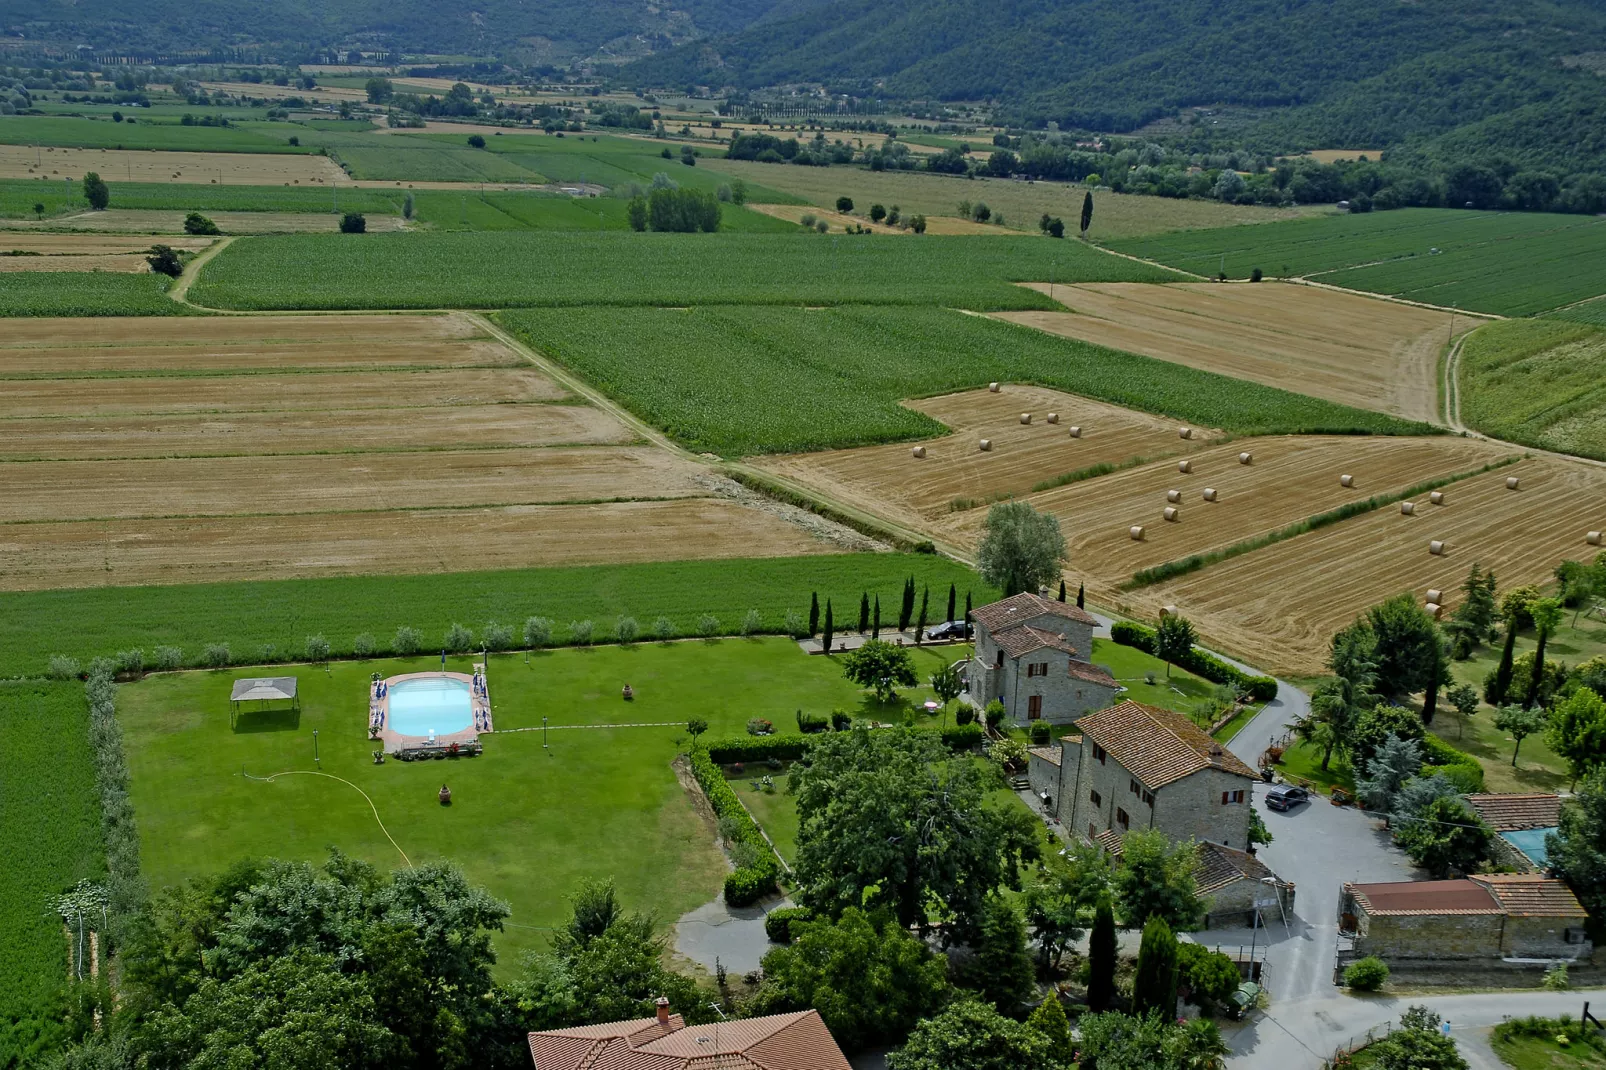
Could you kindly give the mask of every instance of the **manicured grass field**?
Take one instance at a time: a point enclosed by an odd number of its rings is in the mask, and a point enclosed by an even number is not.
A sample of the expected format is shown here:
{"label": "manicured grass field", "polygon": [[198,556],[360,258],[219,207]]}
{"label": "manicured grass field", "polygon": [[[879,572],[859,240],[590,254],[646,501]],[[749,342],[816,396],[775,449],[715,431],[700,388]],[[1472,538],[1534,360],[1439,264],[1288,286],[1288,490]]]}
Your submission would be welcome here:
{"label": "manicured grass field", "polygon": [[[202,305],[235,309],[294,309],[743,304],[938,304],[979,309],[1056,307],[1045,296],[1011,283],[1048,277],[1051,247],[1041,240],[951,237],[849,236],[732,234],[373,234],[354,241],[343,235],[272,236],[240,240],[208,264],[190,296]],[[1083,247],[1058,245],[1060,277],[1112,281],[1165,281],[1171,273]]]}
{"label": "manicured grass field", "polygon": [[[1151,412],[1240,432],[1351,431],[1378,433],[1422,433],[1420,425],[1190,368],[940,308],[844,308],[830,309],[709,307],[683,311],[601,308],[504,313],[502,321],[535,346],[578,371],[639,415],[695,449],[730,455],[813,450],[932,436],[944,430],[934,419],[898,404],[905,399],[982,386],[992,380],[1028,381]],[[971,249],[1042,246],[1042,242],[990,239],[936,239],[972,242]],[[918,246],[909,239],[866,239]]]}
{"label": "manicured grass field", "polygon": [[1292,782],[1302,784],[1325,795],[1330,793],[1335,786],[1351,793],[1355,790],[1353,772],[1347,760],[1337,750],[1333,755],[1327,770],[1321,768],[1322,752],[1311,745],[1301,742],[1296,742],[1286,750],[1277,768],[1284,778]]}
{"label": "manicured grass field", "polygon": [[1606,357],[1606,330],[1552,319],[1500,321],[1482,326],[1466,339],[1459,362],[1460,416],[1469,426],[1496,437],[1528,445],[1606,460],[1606,380],[1601,373]]}
{"label": "manicured grass field", "polygon": [[605,635],[619,614],[632,614],[646,631],[661,614],[670,618],[681,632],[693,632],[700,614],[713,613],[727,632],[735,632],[748,609],[759,609],[766,628],[778,631],[788,610],[806,613],[812,592],[833,600],[844,626],[856,617],[860,594],[881,595],[884,613],[895,616],[898,594],[907,575],[930,587],[935,605],[955,583],[960,604],[969,590],[979,606],[996,596],[972,572],[945,557],[911,554],[846,554],[805,557],[662,563],[502,571],[139,587],[116,587],[0,594],[0,676],[42,674],[50,654],[61,653],[84,659],[141,647],[149,664],[157,646],[181,647],[188,664],[197,664],[206,643],[228,642],[237,662],[263,661],[262,649],[271,644],[279,659],[297,657],[308,635],[324,634],[337,657],[351,652],[354,637],[367,632],[386,653],[399,626],[418,628],[426,649],[436,648],[453,621],[479,631],[491,620],[520,629],[528,615],[552,618],[562,641],[570,621],[590,618]]}
{"label": "manicured grass field", "polygon": [[25,1017],[56,992],[66,979],[67,953],[61,920],[55,911],[55,899],[82,879],[104,878],[104,854],[88,739],[88,709],[81,683],[0,682],[0,839],[7,857],[0,869],[0,1064],[6,1065],[5,1022],[9,1017]]}
{"label": "manicured grass field", "polygon": [[9,272],[0,277],[0,317],[126,316],[175,315],[190,311],[166,297],[167,278],[153,273],[132,274],[93,272]]}
{"label": "manicured grass field", "polygon": [[148,121],[142,109],[123,108],[125,115],[135,115],[139,121],[118,123],[108,118],[98,119],[61,116],[0,116],[0,144],[11,144],[89,148],[265,153],[305,153],[313,151],[309,145],[290,146],[286,140],[267,137],[256,131],[231,127],[183,126],[176,118],[158,122]]}
{"label": "manicured grass field", "polygon": [[1606,292],[1606,222],[1586,216],[1423,209],[1410,209],[1285,222],[1263,226],[1177,232],[1144,239],[1111,242],[1111,248],[1209,276],[1223,270],[1231,278],[1245,278],[1256,267],[1271,276],[1319,276],[1319,281],[1436,304],[1510,315],[1528,315]]}
{"label": "manicured grass field", "polygon": [[[545,930],[567,915],[566,897],[582,877],[615,878],[627,906],[655,911],[667,922],[717,895],[725,869],[709,828],[697,818],[669,763],[687,742],[683,724],[692,717],[708,720],[710,736],[742,734],[749,718],[767,717],[784,731],[794,730],[796,709],[823,715],[838,707],[881,720],[890,714],[842,676],[838,660],[806,655],[789,639],[767,638],[657,643],[492,657],[488,674],[496,726],[479,758],[376,766],[366,731],[368,677],[437,668],[439,657],[293,667],[300,682],[301,715],[248,714],[231,729],[227,698],[232,678],[258,671],[168,673],[120,688],[119,709],[125,730],[146,875],[154,889],[215,870],[247,855],[318,859],[331,845],[386,868],[402,864],[361,795],[338,780],[303,775],[252,781],[286,770],[314,770],[314,729],[322,772],[350,781],[369,796],[391,836],[414,864],[442,857],[459,863],[471,879],[512,904],[511,926],[498,941],[504,965],[519,951],[543,946]],[[543,750],[542,717],[559,726],[668,722],[663,726],[550,730]],[[956,651],[943,648],[914,653],[923,678]],[[443,781],[454,791],[451,807],[440,806],[435,795]],[[929,693],[913,688],[900,698],[919,703]],[[625,682],[636,690],[633,703],[620,699]],[[467,672],[468,659],[454,658],[450,668]]]}

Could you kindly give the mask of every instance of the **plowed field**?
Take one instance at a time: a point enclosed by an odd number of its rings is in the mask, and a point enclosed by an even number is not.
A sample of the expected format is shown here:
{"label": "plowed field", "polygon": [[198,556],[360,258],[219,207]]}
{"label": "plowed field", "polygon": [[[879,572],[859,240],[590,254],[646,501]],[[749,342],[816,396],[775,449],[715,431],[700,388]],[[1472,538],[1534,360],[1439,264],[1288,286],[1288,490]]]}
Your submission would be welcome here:
{"label": "plowed field", "polygon": [[604,411],[583,404],[465,315],[206,318],[176,320],[0,321],[0,589],[515,567],[552,564],[828,552],[842,548],[787,520],[787,513],[717,498],[702,467],[671,451],[640,443],[632,430]]}
{"label": "plowed field", "polygon": [[58,182],[80,182],[88,171],[98,172],[108,183],[181,181],[206,184],[253,185],[350,183],[344,172],[329,157],[309,154],[227,153],[147,150],[44,148],[22,145],[0,145],[0,178],[30,178]]}

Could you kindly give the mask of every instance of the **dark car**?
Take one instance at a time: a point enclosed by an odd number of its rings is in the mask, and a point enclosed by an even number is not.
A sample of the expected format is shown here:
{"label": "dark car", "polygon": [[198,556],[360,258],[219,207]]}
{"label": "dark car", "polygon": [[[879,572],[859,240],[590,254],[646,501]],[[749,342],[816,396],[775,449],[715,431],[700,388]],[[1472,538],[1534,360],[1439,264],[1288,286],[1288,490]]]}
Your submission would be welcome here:
{"label": "dark car", "polygon": [[1283,784],[1272,787],[1266,794],[1265,803],[1269,809],[1277,811],[1287,811],[1299,804],[1309,802],[1310,794],[1308,790],[1299,786]]}
{"label": "dark car", "polygon": [[964,621],[957,620],[940,623],[927,629],[925,637],[929,640],[956,639],[966,637],[966,626]]}

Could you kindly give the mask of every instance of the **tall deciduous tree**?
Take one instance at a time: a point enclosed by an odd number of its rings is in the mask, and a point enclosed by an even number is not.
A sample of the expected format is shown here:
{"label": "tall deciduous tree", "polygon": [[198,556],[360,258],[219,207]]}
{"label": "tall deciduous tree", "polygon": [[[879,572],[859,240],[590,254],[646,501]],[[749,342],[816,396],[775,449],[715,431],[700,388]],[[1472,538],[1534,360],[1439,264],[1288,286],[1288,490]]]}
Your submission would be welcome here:
{"label": "tall deciduous tree", "polygon": [[1580,686],[1553,710],[1546,731],[1546,741],[1552,750],[1567,761],[1574,782],[1599,767],[1606,766],[1606,699],[1589,687]]}
{"label": "tall deciduous tree", "polygon": [[1546,836],[1546,853],[1551,867],[1564,879],[1595,918],[1606,917],[1606,768],[1598,768],[1581,780],[1573,798],[1562,805],[1558,829]]}
{"label": "tall deciduous tree", "polygon": [[110,192],[108,186],[97,172],[92,171],[85,174],[82,183],[84,197],[92,209],[97,211],[106,209],[109,204]]}
{"label": "tall deciduous tree", "polygon": [[1392,699],[1423,691],[1428,685],[1438,661],[1442,659],[1442,645],[1436,624],[1410,594],[1401,594],[1371,608],[1365,619],[1376,638],[1375,657],[1378,692]]}
{"label": "tall deciduous tree", "polygon": [[1495,727],[1510,734],[1515,742],[1511,766],[1516,767],[1521,743],[1526,737],[1542,730],[1546,722],[1546,717],[1543,711],[1536,708],[1512,705],[1506,705],[1497,711],[1494,718]]}
{"label": "tall deciduous tree", "polygon": [[887,1055],[887,1070],[1068,1070],[1070,1064],[1056,1054],[1047,1035],[1032,1026],[1009,1019],[989,1005],[975,1000],[960,1000],[938,1015],[920,1023],[901,1049]]}
{"label": "tall deciduous tree", "polygon": [[964,987],[974,990],[1006,1014],[1017,1015],[1029,1004],[1035,992],[1034,970],[1028,948],[1025,921],[1013,903],[999,895],[991,895],[984,901],[974,937],[970,942],[970,955],[961,960],[957,981]]}
{"label": "tall deciduous tree", "polygon": [[1477,866],[1488,858],[1490,832],[1466,803],[1456,796],[1441,796],[1426,805],[1399,830],[1397,840],[1413,861],[1437,878],[1474,872]]}
{"label": "tall deciduous tree", "polygon": [[1049,514],[1039,512],[1026,502],[1016,501],[996,504],[990,509],[984,524],[984,532],[977,554],[977,567],[985,582],[1002,590],[1006,597],[1026,591],[1035,592],[1057,577],[1067,556],[1066,543],[1057,519]]}
{"label": "tall deciduous tree", "polygon": [[1204,903],[1197,891],[1196,874],[1198,863],[1197,845],[1190,841],[1171,844],[1161,830],[1132,830],[1123,837],[1121,865],[1116,871],[1115,886],[1125,925],[1135,927],[1155,916],[1162,917],[1174,930],[1195,928],[1204,914]]}
{"label": "tall deciduous tree", "polygon": [[1196,637],[1196,631],[1190,621],[1175,613],[1170,613],[1160,619],[1155,638],[1155,655],[1165,662],[1167,667],[1166,675],[1169,680],[1172,665],[1185,659],[1191,653]]}
{"label": "tall deciduous tree", "polygon": [[870,639],[844,656],[842,666],[845,677],[863,687],[873,689],[878,701],[885,704],[893,701],[896,696],[896,687],[912,687],[918,682],[909,650],[880,640]]}

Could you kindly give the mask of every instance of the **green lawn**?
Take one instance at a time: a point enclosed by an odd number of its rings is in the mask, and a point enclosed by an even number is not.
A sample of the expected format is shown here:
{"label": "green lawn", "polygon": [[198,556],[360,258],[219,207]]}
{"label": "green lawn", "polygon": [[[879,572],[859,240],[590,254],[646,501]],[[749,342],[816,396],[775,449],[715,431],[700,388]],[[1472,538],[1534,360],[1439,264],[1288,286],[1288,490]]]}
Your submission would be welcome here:
{"label": "green lawn", "polygon": [[[1216,685],[1183,669],[1171,667],[1168,678],[1166,663],[1138,649],[1103,639],[1094,639],[1091,661],[1109,668],[1112,674],[1127,690],[1121,697],[1147,704],[1186,712],[1200,702],[1211,697]],[[1151,685],[1146,681],[1151,672],[1157,681]]]}
{"label": "green lawn", "polygon": [[[391,674],[439,667],[438,657],[294,667],[300,680],[303,710],[299,718],[256,714],[231,730],[226,700],[232,679],[259,671],[165,673],[121,688],[119,696],[147,877],[155,889],[253,854],[316,860],[332,845],[385,868],[401,863],[361,796],[345,784],[311,775],[252,781],[285,770],[313,770],[314,730],[323,772],[347,779],[369,795],[390,833],[413,863],[446,857],[513,906],[512,925],[498,941],[504,965],[515,951],[541,946],[543,931],[567,915],[566,897],[582,877],[615,878],[627,906],[655,910],[665,922],[717,895],[726,867],[670,768],[690,717],[709,720],[711,735],[741,734],[749,717],[767,717],[783,730],[795,730],[795,710],[825,715],[837,707],[880,719],[888,714],[842,676],[839,661],[804,654],[788,639],[690,641],[493,656],[488,673],[498,733],[486,737],[483,757],[446,762],[371,764],[373,745],[366,737],[366,687],[371,672]],[[559,729],[549,733],[550,750],[543,750],[542,717],[560,726],[671,722],[669,727]],[[953,653],[945,648],[914,652],[922,678]],[[441,808],[435,794],[443,781],[453,788],[453,806]],[[625,704],[619,690],[628,681],[637,698]],[[914,688],[903,700],[919,703],[927,692]],[[456,658],[450,667],[467,672],[468,659]]]}
{"label": "green lawn", "polygon": [[[735,632],[748,609],[758,609],[765,629],[779,630],[789,609],[806,613],[812,593],[855,615],[861,594],[880,595],[884,607],[895,607],[906,576],[932,589],[934,604],[945,604],[947,587],[954,583],[959,604],[970,591],[975,605],[984,605],[996,595],[967,568],[937,554],[859,554],[653,563],[396,576],[356,577],[0,593],[0,675],[41,675],[51,654],[61,653],[84,660],[133,648],[144,649],[147,665],[158,646],[178,646],[195,666],[206,643],[228,643],[238,663],[295,658],[309,635],[324,634],[336,656],[350,655],[357,635],[370,634],[386,654],[399,626],[418,628],[426,648],[435,648],[454,621],[478,632],[492,620],[519,629],[529,615],[553,619],[561,642],[570,621],[590,619],[605,633],[621,613],[635,616],[645,631],[663,614],[682,632],[692,631],[703,612],[717,616],[724,631]],[[278,652],[265,658],[264,646]]]}
{"label": "green lawn", "polygon": [[[992,380],[1039,383],[1144,411],[1246,433],[1331,430],[1370,433],[1419,433],[1426,427],[1216,374],[941,308],[847,306],[816,310],[728,305],[678,311],[644,308],[527,309],[502,313],[501,320],[534,346],[575,370],[641,417],[673,435],[691,449],[730,455],[815,450],[943,434],[942,424],[900,403],[905,399],[982,386]],[[1044,246],[1028,239],[937,239],[933,241],[971,241],[975,250]],[[825,246],[804,238],[776,239],[818,249]],[[910,239],[866,239],[903,242],[906,251],[924,248]]]}
{"label": "green lawn", "polygon": [[[114,180],[111,184],[111,207],[121,209],[302,212],[320,213],[332,211],[333,201],[329,190],[309,187],[120,182]],[[16,179],[0,181],[0,218],[35,218],[34,204],[44,205],[43,218],[90,210],[80,184]],[[343,187],[339,191],[339,207],[371,214],[399,214],[406,191]],[[63,222],[57,225],[71,229],[72,224]]]}
{"label": "green lawn", "polygon": [[[436,230],[511,230],[624,231],[630,229],[627,211],[628,201],[621,197],[585,198],[533,191],[484,191],[419,190],[415,192],[415,220]],[[798,225],[748,209],[728,204],[723,206],[720,231],[736,232],[797,233]]]}
{"label": "green lawn", "polygon": [[1286,780],[1307,786],[1328,795],[1335,786],[1352,793],[1354,789],[1353,774],[1348,762],[1341,754],[1335,752],[1327,770],[1321,768],[1321,751],[1303,742],[1297,742],[1285,751],[1278,768]]}
{"label": "green lawn", "polygon": [[1507,1039],[1493,1039],[1490,1045],[1503,1062],[1516,1070],[1606,1070],[1606,1053],[1601,1047],[1585,1045],[1574,1040],[1563,1048],[1553,1038],[1523,1036]]}

